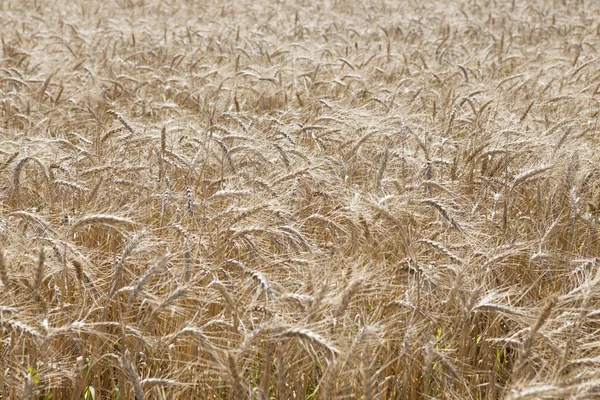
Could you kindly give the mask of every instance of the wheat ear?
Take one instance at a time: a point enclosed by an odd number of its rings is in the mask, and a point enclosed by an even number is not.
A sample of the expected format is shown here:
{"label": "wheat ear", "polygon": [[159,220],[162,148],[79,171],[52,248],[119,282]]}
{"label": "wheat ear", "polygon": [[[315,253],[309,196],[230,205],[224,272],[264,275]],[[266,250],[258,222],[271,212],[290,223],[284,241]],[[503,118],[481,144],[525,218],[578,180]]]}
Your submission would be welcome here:
{"label": "wheat ear", "polygon": [[0,249],[0,280],[2,283],[5,289],[9,287],[9,279],[7,270],[7,266],[5,258],[4,251]]}

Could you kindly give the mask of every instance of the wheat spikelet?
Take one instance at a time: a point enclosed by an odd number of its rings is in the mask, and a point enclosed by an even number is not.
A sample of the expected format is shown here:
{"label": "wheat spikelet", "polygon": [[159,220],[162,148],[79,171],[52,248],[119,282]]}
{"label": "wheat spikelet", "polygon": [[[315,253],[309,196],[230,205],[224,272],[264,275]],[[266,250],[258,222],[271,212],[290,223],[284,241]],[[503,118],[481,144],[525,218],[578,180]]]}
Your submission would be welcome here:
{"label": "wheat spikelet", "polygon": [[230,238],[231,240],[249,235],[258,234],[272,234],[275,232],[270,229],[257,226],[252,226],[247,228],[241,229],[230,228],[227,232],[231,234]]}
{"label": "wheat spikelet", "polygon": [[[407,235],[406,227],[397,217],[393,215],[391,211],[384,206],[373,202],[367,203],[378,213],[383,216],[391,222],[398,228],[398,232],[400,235],[403,246],[404,244],[404,249],[407,253],[411,254],[412,250],[411,248],[411,244]],[[365,219],[363,218],[360,220],[363,225],[363,229],[365,229],[365,235],[370,234],[368,226]]]}
{"label": "wheat spikelet", "polygon": [[186,209],[188,212],[190,217],[193,218],[195,213],[194,206],[194,197],[192,189],[188,186],[186,189]]}
{"label": "wheat spikelet", "polygon": [[374,396],[375,386],[374,377],[372,372],[371,357],[371,349],[369,344],[367,343],[363,351],[362,364],[362,369],[361,369],[363,380],[363,398],[366,400],[373,400]]}
{"label": "wheat spikelet", "polygon": [[146,233],[147,232],[143,231],[140,233],[132,236],[131,240],[129,242],[125,247],[120,257],[117,258],[114,269],[112,281],[112,288],[108,296],[111,297],[120,289],[123,265],[126,260],[140,243]]}
{"label": "wheat spikelet", "polygon": [[356,293],[362,284],[364,280],[363,278],[359,278],[354,280],[349,284],[342,297],[340,304],[336,313],[336,317],[339,318],[343,316],[352,298]]}
{"label": "wheat spikelet", "polygon": [[369,224],[365,218],[362,214],[359,214],[359,221],[361,225],[365,238],[367,241],[371,241],[371,236],[372,238],[370,227],[369,229]]}
{"label": "wheat spikelet", "polygon": [[235,198],[240,197],[247,196],[252,194],[253,193],[247,190],[220,190],[207,198],[208,201],[217,199],[222,198],[232,197]]}
{"label": "wheat spikelet", "polygon": [[234,214],[235,214],[236,210],[234,207],[231,207],[223,211],[211,218],[211,222],[217,222],[230,216]]}
{"label": "wheat spikelet", "polygon": [[133,129],[129,123],[119,114],[116,112],[112,110],[108,110],[107,113],[109,114],[119,121],[125,128],[126,129],[133,134],[134,133],[135,133]]}
{"label": "wheat spikelet", "polygon": [[232,352],[227,352],[227,368],[229,372],[232,398],[235,399],[241,399],[247,397],[247,391],[245,387],[246,386],[241,375],[237,366],[237,361],[235,357]]}
{"label": "wheat spikelet", "polygon": [[130,304],[135,301],[137,297],[142,290],[145,285],[149,282],[153,275],[162,270],[166,267],[170,260],[170,256],[167,254],[160,259],[154,266],[146,271],[135,286],[132,293],[130,300]]}
{"label": "wheat spikelet", "polygon": [[[361,145],[369,138],[375,134],[378,133],[378,130],[372,130],[362,135],[350,151],[350,156],[354,156],[357,152]],[[366,130],[366,127],[362,128]]]}
{"label": "wheat spikelet", "polygon": [[232,298],[227,289],[223,283],[219,281],[214,280],[207,286],[210,288],[214,288],[219,291],[231,309],[234,310],[236,309],[236,305]]}
{"label": "wheat spikelet", "polygon": [[336,392],[336,388],[341,367],[341,360],[335,359],[331,361],[319,383],[319,398],[324,400],[329,399],[334,399]]}
{"label": "wheat spikelet", "polygon": [[16,83],[23,86],[28,87],[30,86],[27,83],[20,79],[12,77],[6,77],[1,79],[0,78],[0,82],[9,82]]}
{"label": "wheat spikelet", "polygon": [[268,281],[262,273],[255,271],[251,271],[247,270],[246,272],[253,280],[257,282],[260,287],[266,292],[268,296],[272,296],[273,295],[272,290],[270,286]]}
{"label": "wheat spikelet", "polygon": [[77,279],[81,282],[85,282],[85,276],[83,270],[83,266],[81,262],[78,260],[74,259],[70,261],[75,270],[76,275]]}
{"label": "wheat spikelet", "polygon": [[191,252],[187,239],[185,240],[184,241],[184,265],[183,282],[186,283],[188,282],[191,276],[192,271],[192,267]]}
{"label": "wheat spikelet", "polygon": [[558,225],[560,223],[560,219],[555,219],[553,223],[547,228],[543,236],[540,241],[540,249],[542,249],[544,245],[547,241],[550,235]]}
{"label": "wheat spikelet", "polygon": [[512,256],[519,255],[520,251],[517,249],[513,250],[511,250],[503,252],[500,253],[490,258],[489,258],[484,262],[483,267],[487,267],[488,268],[497,263],[503,260]]}
{"label": "wheat spikelet", "polygon": [[331,358],[334,358],[340,354],[340,352],[337,348],[330,344],[320,335],[314,332],[307,329],[301,328],[289,328],[280,335],[286,337],[294,337],[307,342],[315,345],[323,349],[329,354]]}
{"label": "wheat spikelet", "polygon": [[221,361],[217,355],[217,351],[215,347],[206,336],[203,331],[197,328],[191,327],[185,327],[170,337],[168,341],[170,343],[174,343],[178,338],[188,336],[192,337],[199,342],[203,349],[208,352],[216,363],[220,365]]}
{"label": "wheat spikelet", "polygon": [[557,302],[557,297],[552,297],[547,301],[542,310],[531,332],[531,336],[535,335],[548,319],[551,313]]}
{"label": "wheat spikelet", "polygon": [[111,182],[115,185],[123,186],[131,188],[134,187],[136,187],[136,185],[133,181],[124,179],[113,178]]}
{"label": "wheat spikelet", "polygon": [[[367,203],[378,213],[387,218],[391,222],[399,228],[404,229],[404,226],[397,217],[392,214],[392,212],[382,205],[374,202]],[[363,216],[360,223],[363,224],[363,228],[366,224],[367,227],[365,230],[368,229],[368,225],[365,220]]]}
{"label": "wheat spikelet", "polygon": [[429,180],[425,180],[420,183],[420,186],[422,186],[434,188],[452,196],[452,197],[456,197],[456,193],[453,192],[438,182],[433,181]]}
{"label": "wheat spikelet", "polygon": [[159,167],[159,182],[163,180],[164,174],[164,159],[166,151],[166,125],[163,125],[161,130],[160,143]]}
{"label": "wheat spikelet", "polygon": [[564,389],[558,386],[554,385],[541,384],[521,389],[512,389],[507,398],[507,400],[530,400],[545,398],[559,398],[563,397],[568,394],[568,389]]}
{"label": "wheat spikelet", "polygon": [[91,191],[86,200],[86,201],[88,204],[93,202],[96,198],[99,192],[101,186],[104,182],[102,178],[100,178],[94,187]]}
{"label": "wheat spikelet", "polygon": [[19,314],[20,311],[17,309],[13,307],[0,306],[0,317],[3,317],[3,313],[14,314]]}
{"label": "wheat spikelet", "polygon": [[289,236],[297,241],[303,245],[304,249],[310,252],[311,251],[311,247],[307,240],[306,239],[301,233],[291,226],[287,225],[286,226],[282,226],[278,229],[288,234]]}
{"label": "wheat spikelet", "polygon": [[35,214],[24,211],[16,211],[8,215],[21,218],[40,226],[45,230],[51,232],[56,233],[44,219]]}
{"label": "wheat spikelet", "polygon": [[284,359],[283,351],[278,351],[277,364],[276,368],[278,377],[277,378],[277,386],[278,392],[283,398],[287,397],[288,392],[287,387],[288,369],[287,364]]}
{"label": "wheat spikelet", "polygon": [[439,203],[433,200],[429,199],[425,200],[423,200],[422,203],[428,204],[436,209],[444,219],[445,219],[457,230],[462,233],[463,233],[463,231],[459,224],[453,219],[445,208],[444,206],[443,206]]}
{"label": "wheat spikelet", "polygon": [[107,141],[114,135],[118,133],[123,131],[125,128],[122,126],[120,126],[110,130],[103,135],[100,140],[100,143],[103,144]]}
{"label": "wheat spikelet", "polygon": [[377,177],[376,179],[377,187],[381,188],[381,183],[388,163],[389,157],[390,152],[389,149],[391,145],[391,140],[392,139],[388,138],[388,143],[385,148],[380,164],[380,166],[377,172]]}
{"label": "wheat spikelet", "polygon": [[144,237],[145,237],[147,233],[144,229],[141,232],[132,236],[129,242],[122,252],[121,259],[123,261],[129,257],[135,249],[137,247],[138,247]]}
{"label": "wheat spikelet", "polygon": [[183,286],[170,293],[168,297],[163,300],[153,311],[149,316],[148,321],[152,321],[152,319],[159,315],[163,310],[187,295],[189,291],[189,287]]}
{"label": "wheat spikelet", "polygon": [[25,164],[29,159],[29,157],[25,157],[20,160],[19,161],[15,166],[13,170],[13,174],[12,179],[13,189],[15,193],[18,193],[20,186],[20,174],[22,169]]}
{"label": "wheat spikelet", "polygon": [[72,232],[84,226],[89,225],[94,225],[98,224],[111,226],[120,224],[135,225],[136,223],[130,219],[122,217],[112,215],[102,214],[94,214],[82,218],[76,221],[70,228]]}
{"label": "wheat spikelet", "polygon": [[58,180],[54,180],[54,183],[59,186],[71,189],[77,191],[81,193],[85,193],[89,191],[89,189],[76,183],[57,179]]}
{"label": "wheat spikelet", "polygon": [[237,216],[231,220],[230,225],[232,226],[252,216],[265,209],[269,208],[269,204],[265,204],[250,208],[252,209],[238,210],[235,211],[243,211]]}
{"label": "wheat spikelet", "polygon": [[327,282],[324,282],[314,296],[314,299],[308,311],[307,316],[307,322],[310,323],[317,318],[319,311],[328,289],[328,285]]}
{"label": "wheat spikelet", "polygon": [[253,177],[247,181],[248,184],[258,188],[268,193],[273,197],[277,196],[276,195],[276,192],[272,189],[272,185],[266,180],[259,177]]}
{"label": "wheat spikelet", "polygon": [[41,289],[42,284],[44,276],[45,253],[43,248],[41,248],[39,254],[38,264],[34,278],[34,282],[33,286],[34,290],[38,296]]}
{"label": "wheat spikelet", "polygon": [[320,214],[313,214],[306,218],[306,220],[310,220],[313,219],[321,221],[327,225],[333,227],[340,232],[345,232],[345,230],[338,224],[329,218]]}
{"label": "wheat spikelet", "polygon": [[3,250],[0,249],[0,280],[2,283],[5,289],[9,288],[9,280],[5,255]]}
{"label": "wheat spikelet", "polygon": [[187,169],[189,168],[189,164],[186,159],[182,156],[176,153],[167,150],[165,153],[165,157],[163,161],[163,163],[169,164],[170,165],[176,170],[180,170]]}
{"label": "wheat spikelet", "polygon": [[480,310],[486,310],[496,312],[501,314],[512,315],[522,317],[526,316],[524,314],[512,308],[496,304],[485,303],[483,304],[479,304],[473,307],[473,311]]}
{"label": "wheat spikelet", "polygon": [[233,259],[228,259],[223,262],[222,265],[230,265],[235,267],[238,271],[239,272],[243,274],[246,273],[246,266],[241,262],[237,260]]}
{"label": "wheat spikelet", "polygon": [[287,154],[283,147],[278,144],[273,144],[273,145],[277,151],[278,151],[281,156],[281,158],[283,161],[287,169],[291,168],[290,167],[290,159]]}
{"label": "wheat spikelet", "polygon": [[161,224],[162,224],[166,215],[167,214],[169,205],[172,198],[172,190],[169,188],[167,188],[161,198]]}
{"label": "wheat spikelet", "polygon": [[530,332],[523,345],[523,352],[520,356],[514,369],[515,376],[520,376],[528,362],[536,337],[536,335],[548,319],[553,309],[557,302],[557,298],[552,296],[546,303],[542,309],[536,321],[535,325],[531,328]]}
{"label": "wheat spikelet", "polygon": [[26,324],[19,321],[4,319],[0,318],[0,327],[19,334],[24,334],[30,336],[31,338],[44,340],[46,337],[42,334],[32,327]]}
{"label": "wheat spikelet", "polygon": [[453,379],[460,379],[461,375],[458,371],[458,369],[455,364],[451,361],[451,359],[443,354],[440,354],[440,352],[436,351],[436,360],[438,360],[442,365],[446,367],[445,369]]}
{"label": "wheat spikelet", "polygon": [[419,242],[426,243],[455,262],[459,264],[463,264],[463,260],[458,257],[440,243],[433,241],[425,239],[422,239],[417,242]]}
{"label": "wheat spikelet", "polygon": [[115,294],[119,292],[121,282],[121,278],[123,267],[123,265],[121,256],[117,256],[114,267],[112,281],[111,290],[108,297],[112,298]]}
{"label": "wheat spikelet", "polygon": [[511,190],[514,190],[515,187],[524,182],[542,173],[554,168],[552,164],[551,166],[541,167],[525,171],[516,176],[513,181],[511,185]]}
{"label": "wheat spikelet", "polygon": [[280,178],[275,180],[270,186],[272,187],[286,181],[294,179],[300,176],[302,176],[308,173],[311,169],[312,168],[307,167],[286,175]]}
{"label": "wheat spikelet", "polygon": [[172,379],[160,378],[147,378],[141,380],[139,384],[143,387],[148,386],[168,386],[185,385],[185,384]]}
{"label": "wheat spikelet", "polygon": [[21,153],[19,152],[15,152],[4,162],[0,165],[0,172],[1,172],[9,166],[16,158]]}
{"label": "wheat spikelet", "polygon": [[112,170],[116,167],[114,167],[110,165],[103,165],[101,166],[95,167],[82,171],[80,174],[81,177],[85,177],[89,175],[94,175],[98,174],[99,175]]}
{"label": "wheat spikelet", "polygon": [[282,300],[293,300],[299,303],[305,308],[305,304],[312,304],[315,300],[313,296],[294,293],[286,293],[278,297]]}
{"label": "wheat spikelet", "polygon": [[123,358],[123,366],[126,377],[128,378],[132,385],[134,390],[135,400],[144,400],[145,397],[141,382],[138,375],[133,366],[129,360],[127,353]]}

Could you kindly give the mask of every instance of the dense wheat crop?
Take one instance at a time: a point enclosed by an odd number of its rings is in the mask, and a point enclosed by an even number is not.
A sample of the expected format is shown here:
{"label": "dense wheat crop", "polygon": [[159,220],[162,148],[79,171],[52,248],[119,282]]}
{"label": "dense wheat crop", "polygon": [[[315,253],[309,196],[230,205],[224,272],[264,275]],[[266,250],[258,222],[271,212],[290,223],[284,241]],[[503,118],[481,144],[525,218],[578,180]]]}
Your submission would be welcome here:
{"label": "dense wheat crop", "polygon": [[27,1],[0,1],[0,398],[43,399],[481,399],[598,398],[600,394],[600,229],[600,126],[600,5],[590,0],[477,1],[473,0],[207,2],[191,0]]}

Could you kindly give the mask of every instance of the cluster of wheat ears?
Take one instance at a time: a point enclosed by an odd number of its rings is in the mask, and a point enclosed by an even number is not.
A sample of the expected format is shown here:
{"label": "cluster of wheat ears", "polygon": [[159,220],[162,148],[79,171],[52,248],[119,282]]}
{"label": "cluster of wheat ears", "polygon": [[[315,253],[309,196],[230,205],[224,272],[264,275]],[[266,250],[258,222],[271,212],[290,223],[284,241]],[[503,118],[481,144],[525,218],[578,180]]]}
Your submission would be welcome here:
{"label": "cluster of wheat ears", "polygon": [[600,162],[599,149],[600,44],[599,3],[589,0],[524,1],[432,0],[227,1],[223,3],[188,0],[65,1],[0,1],[1,51],[0,68],[0,398],[43,399],[475,399],[599,398],[600,394],[600,232]]}

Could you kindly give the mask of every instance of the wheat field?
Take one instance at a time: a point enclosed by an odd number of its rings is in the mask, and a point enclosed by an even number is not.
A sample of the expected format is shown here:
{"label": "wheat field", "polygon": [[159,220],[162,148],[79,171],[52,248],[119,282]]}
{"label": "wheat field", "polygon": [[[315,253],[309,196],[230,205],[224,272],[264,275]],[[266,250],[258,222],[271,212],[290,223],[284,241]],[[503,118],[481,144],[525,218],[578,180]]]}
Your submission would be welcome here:
{"label": "wheat field", "polygon": [[141,0],[75,1],[8,0],[0,2],[0,335],[0,399],[600,399],[600,289],[600,127],[600,4],[590,0],[402,0],[253,1]]}

